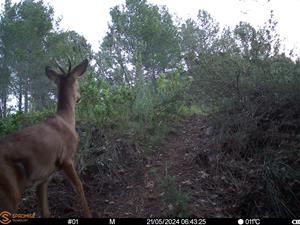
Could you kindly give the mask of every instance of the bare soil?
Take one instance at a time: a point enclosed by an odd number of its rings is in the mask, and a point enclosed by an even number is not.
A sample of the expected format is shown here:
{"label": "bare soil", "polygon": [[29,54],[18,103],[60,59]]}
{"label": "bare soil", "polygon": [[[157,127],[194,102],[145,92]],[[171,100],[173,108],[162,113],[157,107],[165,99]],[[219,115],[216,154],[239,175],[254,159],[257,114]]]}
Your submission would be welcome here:
{"label": "bare soil", "polygon": [[[138,217],[192,217],[205,218],[228,217],[274,217],[275,213],[271,206],[273,194],[265,190],[278,190],[274,188],[265,188],[269,185],[275,185],[272,180],[265,179],[265,169],[264,158],[260,159],[255,155],[244,157],[233,149],[225,146],[236,146],[235,136],[229,136],[223,144],[213,140],[214,145],[210,144],[212,139],[217,137],[205,116],[192,116],[173,126],[173,132],[158,146],[148,148],[142,151],[137,147],[119,139],[114,139],[110,142],[102,140],[104,136],[100,130],[95,129],[92,133],[96,149],[106,149],[111,145],[116,158],[104,156],[103,160],[109,161],[111,166],[101,166],[92,164],[80,172],[88,201],[94,217],[127,217],[131,218]],[[82,213],[78,196],[64,176],[57,173],[49,184],[49,200],[50,210],[53,217],[81,217]],[[23,201],[20,205],[19,212],[26,213],[37,212],[37,203],[33,188],[25,193]],[[299,201],[288,193],[284,196],[278,195],[278,200],[290,200],[289,206],[293,215],[299,215]],[[99,150],[89,157],[96,159],[104,152]],[[294,193],[299,194],[299,187],[296,180],[294,186]],[[136,158],[132,152],[140,152]],[[277,187],[286,187],[279,183]],[[100,146],[105,142],[107,146]]]}
{"label": "bare soil", "polygon": [[[205,217],[209,215],[207,211],[208,206],[215,208],[216,204],[213,199],[215,196],[207,197],[207,190],[203,192],[202,181],[209,175],[199,166],[199,162],[195,156],[208,137],[208,129],[205,117],[198,117],[194,116],[185,120],[174,128],[175,131],[158,147],[153,147],[142,160],[132,160],[110,175],[109,179],[101,177],[97,167],[91,167],[81,173],[81,177],[83,181],[88,201],[94,217],[152,217],[175,216],[182,216]],[[61,175],[55,175],[49,184],[49,197],[50,210],[53,217],[80,217],[82,214],[77,195],[68,181]],[[25,193],[23,201],[20,205],[19,212],[37,212],[37,207],[36,199],[33,188]]]}

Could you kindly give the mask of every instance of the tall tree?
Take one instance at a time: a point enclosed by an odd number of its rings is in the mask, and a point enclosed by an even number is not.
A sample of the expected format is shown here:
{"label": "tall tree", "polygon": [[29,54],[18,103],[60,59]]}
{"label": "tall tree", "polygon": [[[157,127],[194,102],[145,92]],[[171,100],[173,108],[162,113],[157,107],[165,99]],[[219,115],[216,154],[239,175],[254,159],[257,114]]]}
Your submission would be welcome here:
{"label": "tall tree", "polygon": [[71,63],[76,63],[87,57],[91,58],[93,53],[85,38],[72,31],[58,31],[58,22],[53,20],[53,8],[49,6],[44,5],[43,1],[25,0],[17,4],[12,4],[10,0],[6,0],[0,23],[0,66],[1,76],[0,95],[1,99],[0,110],[0,115],[6,115],[7,100],[9,96],[14,96],[17,100],[18,106],[18,110],[27,112],[31,110],[40,110],[48,106],[55,94],[52,85],[48,85],[49,80],[44,77],[44,69],[46,64],[54,63],[54,57],[61,61],[59,57],[63,57],[65,61],[61,63],[66,63],[65,57],[72,56]]}
{"label": "tall tree", "polygon": [[0,118],[5,117],[8,112],[8,104],[8,100],[10,93],[10,89],[9,89],[11,81],[10,73],[9,58],[7,44],[10,38],[6,32],[5,31],[6,22],[8,22],[4,19],[12,18],[14,16],[14,12],[10,9],[12,5],[11,0],[6,0],[4,5],[4,9],[3,12],[0,17]]}
{"label": "tall tree", "polygon": [[98,59],[100,70],[106,77],[118,83],[124,83],[131,85],[137,82],[138,78],[142,76],[151,81],[155,90],[157,83],[157,79],[160,73],[175,68],[180,59],[179,35],[176,27],[173,23],[172,18],[165,7],[160,8],[154,5],[149,4],[144,0],[127,0],[125,5],[114,7],[111,11],[112,22],[109,26],[109,30],[102,43]]}
{"label": "tall tree", "polygon": [[181,32],[181,45],[182,53],[185,59],[185,63],[189,69],[199,64],[198,60],[205,60],[205,56],[209,54],[215,53],[219,49],[217,48],[219,29],[219,25],[211,16],[207,11],[203,10],[199,10],[196,22],[195,20],[189,19],[182,25],[180,30]]}
{"label": "tall tree", "polygon": [[50,6],[45,6],[42,1],[25,0],[17,4],[6,4],[3,16],[1,19],[2,29],[3,34],[1,38],[2,43],[5,48],[5,53],[6,65],[9,65],[9,71],[11,79],[13,83],[12,88],[14,94],[18,99],[18,110],[27,112],[30,108],[30,101],[34,100],[39,105],[43,105],[40,96],[43,96],[43,92],[47,92],[47,88],[41,89],[38,95],[35,95],[35,88],[46,87],[44,77],[40,76],[44,74],[45,55],[44,50],[45,36],[52,30],[53,14],[53,10]]}

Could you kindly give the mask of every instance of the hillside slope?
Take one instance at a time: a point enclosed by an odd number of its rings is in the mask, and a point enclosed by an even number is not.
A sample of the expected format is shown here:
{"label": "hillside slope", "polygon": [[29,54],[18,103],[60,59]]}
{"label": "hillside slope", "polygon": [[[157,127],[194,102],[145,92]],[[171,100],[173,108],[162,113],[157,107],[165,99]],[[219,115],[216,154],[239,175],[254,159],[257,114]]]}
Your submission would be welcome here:
{"label": "hillside slope", "polygon": [[[207,118],[203,116],[192,116],[173,126],[173,131],[160,145],[140,154],[139,157],[132,157],[130,148],[138,148],[134,146],[122,144],[121,139],[114,140],[116,147],[120,153],[114,168],[107,167],[105,172],[103,167],[91,166],[81,173],[87,196],[94,217],[198,217],[202,218],[211,217],[233,217],[248,216],[271,217],[275,215],[270,204],[270,195],[266,191],[271,183],[264,184],[266,166],[254,157],[243,158],[234,152],[223,151],[221,147],[213,144],[213,139],[217,138]],[[49,202],[53,217],[80,217],[81,213],[78,197],[68,182],[60,175],[56,175],[49,184]],[[20,206],[20,212],[36,212],[36,199],[32,190],[26,193],[23,201]],[[96,139],[101,137],[101,132],[96,130],[95,135]],[[297,215],[299,209],[293,209]],[[291,204],[300,204],[295,201]],[[283,196],[277,196],[280,200]]]}

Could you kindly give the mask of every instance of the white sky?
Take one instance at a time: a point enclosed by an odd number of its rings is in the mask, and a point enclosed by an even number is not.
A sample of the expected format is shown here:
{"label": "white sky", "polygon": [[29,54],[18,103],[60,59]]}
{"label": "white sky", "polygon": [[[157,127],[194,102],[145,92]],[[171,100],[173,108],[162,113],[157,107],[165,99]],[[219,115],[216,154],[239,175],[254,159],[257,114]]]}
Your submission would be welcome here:
{"label": "white sky", "polygon": [[[281,37],[285,39],[285,43],[288,49],[296,48],[296,53],[299,53],[300,41],[300,30],[298,24],[300,20],[300,0],[271,0],[269,4],[266,0],[148,0],[148,2],[160,5],[166,5],[170,13],[178,16],[184,19],[191,18],[195,18],[199,9],[205,9],[211,14],[213,18],[223,26],[228,25],[233,27],[241,21],[245,21],[250,22],[254,27],[261,26],[269,19],[270,9],[274,10],[275,19],[278,21],[278,29]],[[85,37],[92,45],[94,50],[98,50],[100,41],[104,36],[107,30],[107,25],[110,20],[109,12],[111,7],[125,2],[125,0],[44,0],[54,7],[56,17],[62,16],[61,27],[70,30],[74,30]],[[0,0],[1,5],[5,0]],[[13,1],[18,3],[18,0]]]}

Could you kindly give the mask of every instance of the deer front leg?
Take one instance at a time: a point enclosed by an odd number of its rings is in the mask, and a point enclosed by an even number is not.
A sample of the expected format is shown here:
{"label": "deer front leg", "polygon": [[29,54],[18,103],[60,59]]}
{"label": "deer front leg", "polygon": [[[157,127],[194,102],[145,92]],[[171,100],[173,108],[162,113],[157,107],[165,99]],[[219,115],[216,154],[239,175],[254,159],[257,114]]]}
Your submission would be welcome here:
{"label": "deer front leg", "polygon": [[84,216],[90,218],[92,217],[84,192],[84,190],[80,179],[74,167],[73,161],[71,160],[67,160],[63,163],[62,168],[62,169],[73,185],[80,196],[80,200],[83,208],[84,210]]}
{"label": "deer front leg", "polygon": [[43,218],[48,218],[50,217],[50,213],[49,209],[48,200],[47,192],[48,188],[48,180],[45,181],[41,183],[37,186],[37,195],[39,208],[41,212]]}

